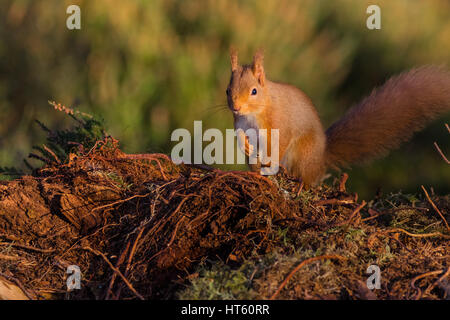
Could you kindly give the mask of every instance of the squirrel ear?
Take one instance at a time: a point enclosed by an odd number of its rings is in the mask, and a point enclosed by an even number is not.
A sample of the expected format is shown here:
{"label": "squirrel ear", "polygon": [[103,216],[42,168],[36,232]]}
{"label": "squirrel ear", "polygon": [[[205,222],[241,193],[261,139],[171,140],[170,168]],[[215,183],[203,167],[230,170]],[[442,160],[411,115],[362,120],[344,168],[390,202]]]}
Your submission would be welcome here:
{"label": "squirrel ear", "polygon": [[236,71],[238,68],[238,55],[237,50],[233,47],[230,48],[230,49],[231,67],[232,71]]}
{"label": "squirrel ear", "polygon": [[255,53],[253,61],[252,70],[254,75],[258,80],[261,85],[264,86],[265,76],[264,70],[263,63],[264,58],[262,50],[259,50]]}

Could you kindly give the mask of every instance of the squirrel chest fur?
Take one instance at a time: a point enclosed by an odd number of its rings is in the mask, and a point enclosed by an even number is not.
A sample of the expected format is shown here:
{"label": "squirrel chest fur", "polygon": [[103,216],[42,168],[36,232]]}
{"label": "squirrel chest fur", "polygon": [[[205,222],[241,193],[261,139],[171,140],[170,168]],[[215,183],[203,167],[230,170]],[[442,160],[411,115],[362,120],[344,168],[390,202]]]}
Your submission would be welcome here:
{"label": "squirrel chest fur", "polygon": [[[445,69],[431,66],[415,69],[392,78],[357,105],[350,109],[342,119],[336,122],[325,132],[316,110],[310,99],[300,90],[294,86],[270,81],[265,76],[262,53],[256,53],[251,65],[239,65],[236,51],[231,51],[231,77],[227,91],[228,105],[233,114],[235,129],[247,130],[251,128],[256,130],[267,129],[270,144],[270,130],[277,129],[279,133],[278,148],[280,164],[286,168],[290,174],[302,179],[306,186],[315,185],[320,181],[328,168],[337,168],[355,163],[362,162],[384,155],[388,150],[398,147],[400,143],[409,139],[415,131],[422,129],[424,125],[441,114],[450,111],[450,73]],[[238,136],[238,141],[248,155],[258,148],[250,142],[242,132]],[[256,170],[257,166],[250,166],[251,170]]]}

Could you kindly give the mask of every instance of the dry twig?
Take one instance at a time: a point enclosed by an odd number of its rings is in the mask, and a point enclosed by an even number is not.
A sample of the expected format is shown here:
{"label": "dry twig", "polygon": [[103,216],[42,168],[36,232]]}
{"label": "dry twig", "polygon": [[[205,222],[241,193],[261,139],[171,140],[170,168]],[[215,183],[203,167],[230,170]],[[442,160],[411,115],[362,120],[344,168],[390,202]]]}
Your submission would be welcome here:
{"label": "dry twig", "polygon": [[429,196],[427,191],[426,190],[423,185],[421,186],[425,194],[427,199],[432,206],[442,219],[443,220],[445,225],[446,225],[448,231],[450,232],[450,228],[444,216],[443,215],[434,203]]}
{"label": "dry twig", "polygon": [[431,271],[420,275],[415,277],[411,282],[411,287],[417,291],[414,299],[416,300],[420,299],[422,295],[422,290],[421,292],[420,288],[415,286],[415,282],[420,279],[433,275],[439,274],[445,271],[443,270],[438,270],[434,271]]}
{"label": "dry twig", "polygon": [[294,269],[285,279],[281,284],[277,290],[270,298],[270,300],[274,300],[279,294],[289,281],[294,275],[294,274],[304,266],[310,263],[318,260],[329,259],[334,259],[344,261],[342,260],[347,260],[347,258],[337,255],[321,255],[323,256],[318,256],[311,258],[307,259],[302,262],[296,267]]}
{"label": "dry twig", "polygon": [[81,249],[87,250],[93,253],[102,257],[112,270],[120,276],[127,286],[139,299],[144,300],[145,300],[145,298],[135,290],[135,289],[125,276],[112,264],[104,254],[100,252],[89,247],[84,247]]}

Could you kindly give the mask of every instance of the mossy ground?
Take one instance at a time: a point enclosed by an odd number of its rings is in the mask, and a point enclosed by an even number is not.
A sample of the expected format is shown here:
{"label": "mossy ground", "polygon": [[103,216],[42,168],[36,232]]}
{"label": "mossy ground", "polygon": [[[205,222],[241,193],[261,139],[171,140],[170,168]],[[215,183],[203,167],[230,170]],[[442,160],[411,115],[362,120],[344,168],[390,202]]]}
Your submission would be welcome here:
{"label": "mossy ground", "polygon": [[[28,296],[37,299],[339,299],[445,299],[449,297],[450,254],[448,222],[450,218],[450,195],[436,195],[428,188],[429,200],[421,189],[414,195],[399,193],[378,196],[374,199],[361,200],[356,193],[347,193],[343,180],[336,179],[311,190],[302,189],[300,183],[283,172],[268,178],[249,172],[202,169],[185,165],[176,165],[163,154],[127,155],[120,150],[117,140],[104,134],[89,135],[88,144],[84,147],[83,138],[64,131],[57,135],[49,130],[49,136],[58,147],[41,148],[39,157],[45,165],[18,179],[0,182],[0,274],[21,283]],[[81,290],[67,292],[66,281],[68,265],[79,265],[83,276]],[[377,265],[381,272],[381,288],[372,290],[367,289],[367,267]],[[91,122],[80,121],[81,130]],[[76,137],[78,142],[70,141],[66,137]]]}
{"label": "mossy ground", "polygon": [[[434,285],[440,274],[434,275],[419,282],[416,286],[426,290],[414,289],[412,283],[414,278],[429,271],[443,270],[441,276],[447,271],[450,258],[448,231],[436,212],[431,209],[422,195],[413,195],[398,193],[384,196],[370,202],[361,215],[361,220],[367,219],[367,223],[334,227],[324,230],[309,229],[299,233],[289,228],[279,229],[274,233],[279,245],[272,251],[263,255],[254,254],[233,267],[228,266],[222,261],[208,261],[199,266],[187,285],[176,294],[181,299],[269,299],[288,274],[301,262],[309,258],[326,254],[337,254],[348,259],[344,263],[327,260],[313,262],[298,270],[276,298],[287,299],[410,299],[422,298],[431,299],[448,298],[448,272],[439,286]],[[318,210],[328,214],[346,214],[346,206],[336,206],[332,211],[312,206],[307,202],[315,196],[320,197],[320,193],[315,190],[299,196],[297,201],[301,201],[303,209]],[[377,265],[381,271],[381,289],[367,290],[366,281],[373,272],[365,273],[370,265]],[[448,213],[449,197],[445,196],[437,200]],[[378,218],[370,220],[369,212],[385,213]],[[414,236],[406,235],[402,230],[409,232]]]}

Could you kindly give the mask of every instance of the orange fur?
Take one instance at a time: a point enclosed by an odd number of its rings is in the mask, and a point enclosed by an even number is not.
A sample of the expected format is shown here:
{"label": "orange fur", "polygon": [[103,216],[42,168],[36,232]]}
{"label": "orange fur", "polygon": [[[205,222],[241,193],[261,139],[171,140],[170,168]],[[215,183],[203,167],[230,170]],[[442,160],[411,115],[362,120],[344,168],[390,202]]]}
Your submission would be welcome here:
{"label": "orange fur", "polygon": [[[313,185],[320,181],[328,167],[336,168],[355,163],[366,161],[383,155],[411,137],[413,133],[423,128],[427,123],[441,114],[450,111],[450,74],[446,69],[429,66],[415,69],[392,78],[353,108],[340,120],[335,123],[325,132],[315,108],[309,98],[299,89],[287,84],[276,83],[267,79],[264,70],[262,52],[256,53],[252,65],[239,65],[236,51],[231,53],[232,73],[227,91],[228,105],[233,114],[236,128],[249,129],[279,129],[279,153],[281,165],[285,166],[292,175],[303,179],[306,185]],[[257,170],[257,166],[251,166],[251,170]]]}

